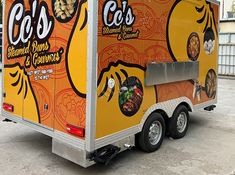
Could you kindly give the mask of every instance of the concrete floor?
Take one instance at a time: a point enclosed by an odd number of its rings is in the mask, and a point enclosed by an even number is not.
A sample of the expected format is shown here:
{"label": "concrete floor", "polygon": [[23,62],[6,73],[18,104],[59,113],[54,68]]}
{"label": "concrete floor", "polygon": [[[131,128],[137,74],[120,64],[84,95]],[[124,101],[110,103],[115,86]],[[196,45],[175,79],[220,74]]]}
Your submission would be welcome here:
{"label": "concrete floor", "polygon": [[190,125],[187,136],[180,140],[171,140],[166,137],[159,151],[149,154],[143,153],[136,149],[122,153],[108,166],[95,165],[87,169],[81,167],[51,153],[51,138],[39,133],[19,124],[0,122],[0,175],[8,175],[12,174],[21,175],[73,175],[98,174],[133,175],[137,174],[142,175],[146,174],[151,175],[180,175],[184,174],[191,175],[217,174],[222,175],[235,175],[235,100],[235,80],[219,79],[219,102],[214,112],[207,112],[203,111],[191,114]]}

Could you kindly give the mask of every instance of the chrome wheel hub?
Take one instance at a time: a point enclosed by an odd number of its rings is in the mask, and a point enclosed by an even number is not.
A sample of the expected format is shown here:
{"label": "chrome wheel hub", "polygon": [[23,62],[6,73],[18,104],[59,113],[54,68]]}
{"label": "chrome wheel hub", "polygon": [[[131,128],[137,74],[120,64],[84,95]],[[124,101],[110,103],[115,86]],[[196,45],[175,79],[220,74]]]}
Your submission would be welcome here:
{"label": "chrome wheel hub", "polygon": [[162,124],[158,121],[154,121],[151,125],[149,131],[149,138],[150,144],[155,145],[160,141],[162,134]]}
{"label": "chrome wheel hub", "polygon": [[183,133],[185,131],[187,124],[187,114],[185,112],[181,112],[179,115],[178,119],[177,120],[177,129],[179,133]]}

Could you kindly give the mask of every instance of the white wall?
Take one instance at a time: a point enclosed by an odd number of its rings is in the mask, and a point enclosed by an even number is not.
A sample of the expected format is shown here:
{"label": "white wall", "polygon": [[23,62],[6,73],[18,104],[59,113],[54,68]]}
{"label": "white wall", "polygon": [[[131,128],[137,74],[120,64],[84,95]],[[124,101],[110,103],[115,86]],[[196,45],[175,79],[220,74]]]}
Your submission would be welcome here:
{"label": "white wall", "polygon": [[235,22],[227,22],[221,21],[220,24],[220,33],[235,33]]}

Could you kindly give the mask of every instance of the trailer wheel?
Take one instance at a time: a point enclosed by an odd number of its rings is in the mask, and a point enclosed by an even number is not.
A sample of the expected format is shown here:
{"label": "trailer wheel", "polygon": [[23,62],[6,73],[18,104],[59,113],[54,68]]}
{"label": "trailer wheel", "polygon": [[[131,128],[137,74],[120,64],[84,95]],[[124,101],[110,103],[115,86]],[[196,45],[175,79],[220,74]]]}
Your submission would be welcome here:
{"label": "trailer wheel", "polygon": [[152,113],[148,118],[143,127],[142,132],[138,133],[136,139],[138,140],[136,140],[138,147],[142,150],[146,152],[153,152],[159,149],[163,141],[165,134],[165,130],[166,130],[165,126],[165,122],[161,114],[157,113]]}
{"label": "trailer wheel", "polygon": [[173,138],[174,139],[178,139],[183,138],[186,134],[188,128],[189,122],[189,116],[188,109],[183,105],[181,105],[177,107],[173,114],[173,115],[170,119],[168,124],[168,128],[169,136]]}

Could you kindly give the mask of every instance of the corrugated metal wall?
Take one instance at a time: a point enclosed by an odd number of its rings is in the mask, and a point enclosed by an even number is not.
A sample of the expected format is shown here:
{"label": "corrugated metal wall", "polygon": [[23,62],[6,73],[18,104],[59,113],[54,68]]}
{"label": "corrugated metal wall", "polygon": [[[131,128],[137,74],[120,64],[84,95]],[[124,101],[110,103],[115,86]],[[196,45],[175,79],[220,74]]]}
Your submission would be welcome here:
{"label": "corrugated metal wall", "polygon": [[235,33],[221,33],[219,37],[219,66],[218,71],[219,75],[226,75],[235,76]]}

